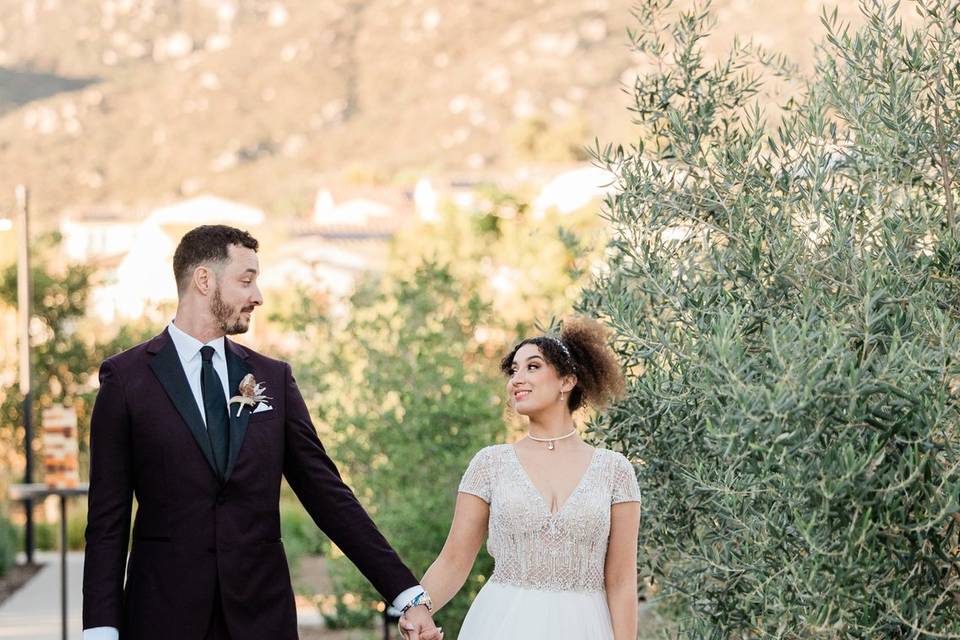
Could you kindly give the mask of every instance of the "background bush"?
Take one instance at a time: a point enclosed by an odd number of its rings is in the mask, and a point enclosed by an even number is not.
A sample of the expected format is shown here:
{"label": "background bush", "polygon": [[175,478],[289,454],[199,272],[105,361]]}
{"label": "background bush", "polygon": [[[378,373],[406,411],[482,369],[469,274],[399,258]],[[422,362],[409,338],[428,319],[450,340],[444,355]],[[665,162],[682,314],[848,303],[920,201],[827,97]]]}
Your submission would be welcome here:
{"label": "background bush", "polygon": [[[34,521],[34,544],[36,549],[46,551],[59,549],[59,525],[55,523],[43,522],[38,522]],[[18,550],[25,548],[23,537],[25,532],[23,526],[16,527],[17,545]]]}
{"label": "background bush", "polygon": [[[476,329],[489,321],[490,308],[475,295],[464,292],[447,268],[426,262],[406,277],[398,277],[362,288],[354,297],[351,320],[329,343],[332,353],[313,352],[322,364],[301,366],[310,378],[309,388],[320,391],[316,412],[321,436],[335,452],[335,459],[351,485],[390,542],[417,577],[422,576],[441,550],[451,523],[459,480],[475,451],[502,438],[506,427],[502,419],[501,382],[492,359],[484,355],[476,340]],[[331,627],[359,626],[374,617],[379,596],[346,558],[335,551],[329,565],[337,596],[337,610],[327,617]],[[492,568],[492,562],[483,550],[464,589],[438,614],[437,621],[455,638],[465,612]]]}
{"label": "background bush", "polygon": [[[325,556],[329,553],[330,543],[328,539],[313,521],[299,502],[293,497],[285,497],[281,502],[280,508],[281,528],[284,550],[291,566],[296,566],[301,558],[307,555],[316,555]],[[284,489],[292,494],[285,484]]]}
{"label": "background bush", "polygon": [[5,575],[15,563],[16,555],[20,547],[18,547],[18,540],[15,528],[6,516],[0,514],[0,576]]}
{"label": "background bush", "polygon": [[618,175],[619,192],[606,203],[614,234],[605,270],[583,297],[580,308],[606,318],[615,331],[615,344],[630,373],[628,398],[595,425],[599,436],[639,461],[638,472],[645,502],[640,565],[653,582],[651,594],[674,635],[696,638],[891,638],[956,637],[960,630],[959,553],[960,438],[957,412],[960,341],[960,242],[955,228],[958,154],[958,3],[936,0],[914,3],[923,23],[916,31],[903,28],[891,3],[862,2],[866,26],[857,32],[824,15],[827,37],[814,75],[770,122],[754,103],[766,77],[790,71],[784,62],[742,43],[717,63],[706,63],[699,45],[711,25],[707,11],[675,12],[666,1],[648,0],[638,5],[634,46],[651,61],[633,88],[636,144],[597,150],[598,159]]}
{"label": "background bush", "polygon": [[[81,511],[77,510],[78,502],[72,501],[71,505],[73,512],[68,511],[67,541],[68,549],[74,551],[82,551],[85,547],[86,508]],[[60,550],[60,522],[40,522],[34,521],[34,542],[36,550],[49,551]],[[15,527],[17,540],[17,551],[24,549],[24,527]]]}

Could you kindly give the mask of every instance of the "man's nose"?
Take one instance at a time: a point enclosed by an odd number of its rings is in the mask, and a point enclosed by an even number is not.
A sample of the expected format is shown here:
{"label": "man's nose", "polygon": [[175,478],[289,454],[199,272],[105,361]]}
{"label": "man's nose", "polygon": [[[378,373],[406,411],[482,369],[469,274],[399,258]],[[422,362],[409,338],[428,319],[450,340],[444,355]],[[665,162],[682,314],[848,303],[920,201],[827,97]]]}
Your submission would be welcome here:
{"label": "man's nose", "polygon": [[255,286],[251,301],[253,304],[258,306],[263,304],[263,299],[262,294],[259,287]]}

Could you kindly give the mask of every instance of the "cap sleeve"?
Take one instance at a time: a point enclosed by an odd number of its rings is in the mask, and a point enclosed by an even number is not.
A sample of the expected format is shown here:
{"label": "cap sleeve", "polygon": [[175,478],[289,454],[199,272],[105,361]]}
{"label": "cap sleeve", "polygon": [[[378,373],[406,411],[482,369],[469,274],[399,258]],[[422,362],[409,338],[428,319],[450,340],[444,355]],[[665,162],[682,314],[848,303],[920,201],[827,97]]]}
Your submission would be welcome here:
{"label": "cap sleeve", "polygon": [[641,496],[634,468],[627,458],[618,453],[614,462],[614,466],[611,501],[611,504],[626,502],[641,502]]}
{"label": "cap sleeve", "polygon": [[475,454],[461,480],[458,491],[479,497],[489,504],[491,500],[493,473],[490,447],[486,447]]}

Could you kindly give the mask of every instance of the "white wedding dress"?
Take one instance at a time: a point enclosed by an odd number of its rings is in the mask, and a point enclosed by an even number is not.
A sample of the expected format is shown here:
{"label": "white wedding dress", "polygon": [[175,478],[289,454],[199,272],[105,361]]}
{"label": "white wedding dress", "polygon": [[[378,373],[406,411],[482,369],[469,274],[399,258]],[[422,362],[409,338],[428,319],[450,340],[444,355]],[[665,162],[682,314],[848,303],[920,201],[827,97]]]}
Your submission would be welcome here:
{"label": "white wedding dress", "polygon": [[557,512],[552,512],[522,466],[512,445],[495,445],[483,449],[475,455],[463,477],[458,491],[478,496],[490,505],[487,549],[495,561],[494,571],[469,608],[458,640],[614,640],[604,587],[604,567],[610,528],[611,504],[641,500],[633,467],[625,457],[612,451],[597,448],[585,473],[574,491]]}

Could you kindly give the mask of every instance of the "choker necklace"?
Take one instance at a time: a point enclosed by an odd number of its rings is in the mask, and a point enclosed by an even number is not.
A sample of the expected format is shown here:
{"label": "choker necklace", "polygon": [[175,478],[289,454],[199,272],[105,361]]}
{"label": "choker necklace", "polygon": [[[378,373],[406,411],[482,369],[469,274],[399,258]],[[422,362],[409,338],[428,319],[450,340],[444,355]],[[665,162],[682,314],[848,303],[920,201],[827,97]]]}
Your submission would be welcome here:
{"label": "choker necklace", "polygon": [[576,429],[575,428],[566,434],[561,436],[548,438],[538,437],[528,433],[527,437],[532,440],[538,442],[547,442],[547,449],[551,451],[555,449],[555,442],[570,437],[576,433]]}

